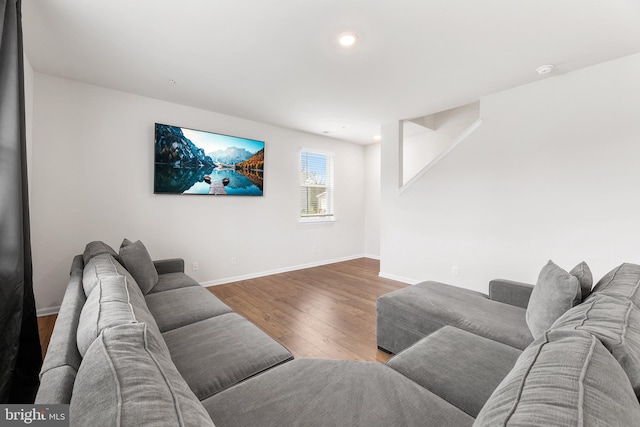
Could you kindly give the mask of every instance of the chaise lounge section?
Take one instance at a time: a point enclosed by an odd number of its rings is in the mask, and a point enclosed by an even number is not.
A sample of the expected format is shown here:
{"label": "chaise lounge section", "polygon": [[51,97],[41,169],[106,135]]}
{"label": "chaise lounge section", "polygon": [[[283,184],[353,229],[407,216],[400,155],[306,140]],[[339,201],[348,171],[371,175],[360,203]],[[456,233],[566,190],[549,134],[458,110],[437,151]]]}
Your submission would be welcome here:
{"label": "chaise lounge section", "polygon": [[490,295],[437,282],[429,281],[395,291],[377,298],[377,342],[379,348],[390,353],[398,354],[421,339],[448,325],[455,327],[492,340],[497,341],[521,350],[527,347],[534,340],[525,321],[526,305],[533,286],[515,282],[496,280],[490,283]]}

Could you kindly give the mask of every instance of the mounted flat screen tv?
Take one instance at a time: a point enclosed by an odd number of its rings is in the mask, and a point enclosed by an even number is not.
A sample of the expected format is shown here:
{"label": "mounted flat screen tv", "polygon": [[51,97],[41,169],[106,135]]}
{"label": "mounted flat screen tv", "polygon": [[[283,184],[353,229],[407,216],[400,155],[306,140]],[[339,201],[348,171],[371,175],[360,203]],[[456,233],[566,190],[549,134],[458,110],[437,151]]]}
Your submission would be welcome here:
{"label": "mounted flat screen tv", "polygon": [[156,123],[155,128],[155,147],[154,194],[188,194],[262,196],[264,177],[264,142],[250,139]]}

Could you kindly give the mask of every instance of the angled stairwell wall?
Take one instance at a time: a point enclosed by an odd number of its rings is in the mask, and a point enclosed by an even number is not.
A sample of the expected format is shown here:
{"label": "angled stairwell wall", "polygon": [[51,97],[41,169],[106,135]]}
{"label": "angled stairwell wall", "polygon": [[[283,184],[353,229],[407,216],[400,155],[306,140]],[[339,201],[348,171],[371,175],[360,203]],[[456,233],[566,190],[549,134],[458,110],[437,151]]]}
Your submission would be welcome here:
{"label": "angled stairwell wall", "polygon": [[445,156],[479,127],[481,123],[480,116],[480,102],[476,102],[412,120],[403,120],[402,125],[402,186],[400,191],[404,191],[408,188],[441,159]]}

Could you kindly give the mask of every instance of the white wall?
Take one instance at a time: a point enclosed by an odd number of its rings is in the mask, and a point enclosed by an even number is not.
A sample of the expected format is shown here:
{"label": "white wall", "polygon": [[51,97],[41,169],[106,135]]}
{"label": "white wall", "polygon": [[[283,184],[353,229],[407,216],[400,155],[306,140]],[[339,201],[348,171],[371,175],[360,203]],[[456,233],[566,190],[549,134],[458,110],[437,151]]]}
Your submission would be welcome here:
{"label": "white wall", "polygon": [[[624,261],[640,263],[640,223],[638,219],[640,178],[640,84],[640,58],[638,54],[490,95],[481,99],[482,126],[405,192],[398,196],[398,123],[385,124],[382,134],[381,276],[404,278],[408,281],[436,280],[485,291],[489,280],[498,276],[533,283],[546,260],[551,259],[568,270],[583,259],[590,265],[596,280]],[[458,266],[459,276],[452,276],[452,266]]]}
{"label": "white wall", "polygon": [[380,149],[380,144],[372,144],[365,147],[365,183],[364,187],[365,191],[364,210],[364,252],[368,257],[379,259],[380,255],[380,172],[381,168]]}
{"label": "white wall", "polygon": [[[90,240],[102,240],[118,249],[123,238],[143,240],[153,258],[184,257],[187,265],[187,272],[200,282],[216,282],[362,255],[364,246],[363,227],[364,147],[358,145],[106,89],[37,73],[35,77],[32,178],[32,242],[34,261],[34,284],[37,306],[40,310],[60,305],[73,255],[81,253]],[[165,123],[266,141],[264,197],[222,197],[153,195],[153,135],[155,122]],[[336,224],[298,225],[297,216],[299,206],[299,147],[335,152]],[[190,272],[192,261],[199,261],[199,272]],[[237,258],[237,264],[232,266],[231,257]],[[317,248],[314,254],[308,242]]]}

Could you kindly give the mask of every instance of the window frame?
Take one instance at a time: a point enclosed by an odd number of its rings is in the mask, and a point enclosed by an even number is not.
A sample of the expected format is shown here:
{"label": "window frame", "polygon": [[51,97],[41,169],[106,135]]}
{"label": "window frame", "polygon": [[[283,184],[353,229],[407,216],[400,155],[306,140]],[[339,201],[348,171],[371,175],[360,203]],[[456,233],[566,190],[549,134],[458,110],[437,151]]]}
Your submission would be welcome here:
{"label": "window frame", "polygon": [[[315,149],[301,148],[298,155],[299,167],[299,178],[298,189],[299,193],[298,220],[300,224],[307,224],[328,223],[336,221],[335,210],[335,153]],[[324,188],[327,195],[327,213],[307,214],[302,214],[302,192],[304,188]],[[320,156],[324,156],[325,162],[326,184],[316,184],[312,183],[306,184],[302,181],[305,173],[303,166],[304,156],[310,154]],[[309,196],[307,192],[307,200]]]}

